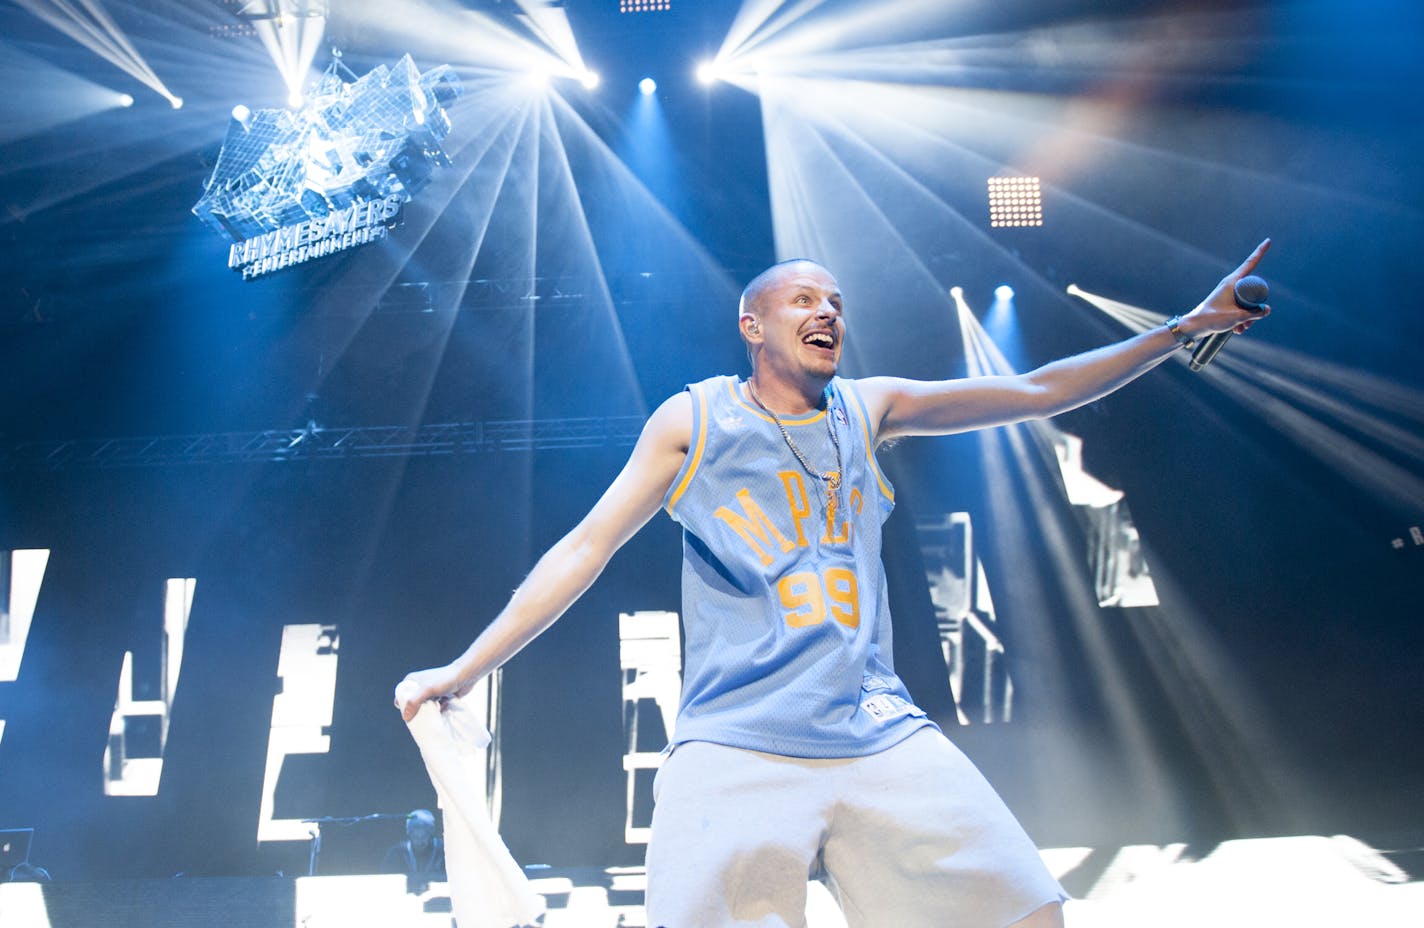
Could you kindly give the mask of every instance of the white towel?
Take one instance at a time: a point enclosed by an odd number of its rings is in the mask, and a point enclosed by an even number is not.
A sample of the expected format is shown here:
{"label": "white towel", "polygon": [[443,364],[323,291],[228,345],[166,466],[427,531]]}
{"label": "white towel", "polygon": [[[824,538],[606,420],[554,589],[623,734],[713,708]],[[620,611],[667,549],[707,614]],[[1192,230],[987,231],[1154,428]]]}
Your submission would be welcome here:
{"label": "white towel", "polygon": [[478,752],[490,743],[489,731],[459,699],[448,699],[443,709],[438,702],[426,702],[408,724],[436,791],[443,811],[446,865],[453,910],[459,928],[511,928],[535,924],[545,911],[544,898],[535,892],[490,821],[483,793],[486,774]]}

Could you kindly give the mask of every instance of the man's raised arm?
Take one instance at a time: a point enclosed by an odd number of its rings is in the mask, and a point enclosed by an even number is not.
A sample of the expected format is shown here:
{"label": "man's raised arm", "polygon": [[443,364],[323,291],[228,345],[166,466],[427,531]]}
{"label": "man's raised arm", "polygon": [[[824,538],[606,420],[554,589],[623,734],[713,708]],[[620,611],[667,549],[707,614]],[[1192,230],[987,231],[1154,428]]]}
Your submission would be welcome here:
{"label": "man's raised arm", "polygon": [[480,679],[497,668],[556,621],[596,579],[614,553],[654,515],[684,461],[691,438],[692,412],[690,397],[684,391],[667,400],[650,416],[626,465],[585,518],[542,556],[506,606],[460,657],[447,665],[409,673],[395,688],[395,703],[406,721],[412,719],[423,702],[453,695],[463,695]]}
{"label": "man's raised arm", "polygon": [[[1054,362],[1022,375],[977,377],[945,381],[915,381],[885,377],[868,378],[859,382],[873,422],[877,424],[877,442],[904,435],[947,434],[1052,416],[1078,407],[1112,392],[1161,363],[1182,345],[1174,333],[1163,325],[1123,341]],[[1217,332],[1242,332],[1270,311],[1251,312],[1237,307],[1233,294],[1234,283],[1252,273],[1271,243],[1267,239],[1234,271],[1226,276],[1200,305],[1181,318],[1178,330],[1185,338],[1200,339]]]}

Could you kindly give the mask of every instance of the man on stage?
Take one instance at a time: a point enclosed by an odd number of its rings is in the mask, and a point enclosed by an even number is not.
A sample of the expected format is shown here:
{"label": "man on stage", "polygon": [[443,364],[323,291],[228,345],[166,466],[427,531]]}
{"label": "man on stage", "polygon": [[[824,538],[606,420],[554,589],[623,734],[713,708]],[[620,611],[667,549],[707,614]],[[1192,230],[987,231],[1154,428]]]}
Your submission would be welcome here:
{"label": "man on stage", "polygon": [[615,551],[662,507],[684,527],[683,620],[686,631],[685,675],[672,752],[658,774],[648,862],[648,925],[668,928],[803,925],[807,877],[825,876],[853,928],[989,928],[1062,926],[1062,890],[1040,862],[1035,847],[987,782],[914,703],[893,669],[884,573],[880,557],[881,526],[893,506],[893,491],[874,459],[878,444],[904,436],[948,434],[1056,415],[1111,393],[1208,333],[1242,331],[1270,310],[1251,313],[1236,306],[1232,285],[1254,269],[1270,244],[1265,241],[1194,310],[1144,334],[1022,374],[929,382],[882,377],[851,380],[836,376],[846,334],[842,295],[831,272],[808,259],[783,262],[758,275],[743,292],[738,323],[752,362],[751,378],[717,377],[693,385],[664,402],[650,417],[625,467],[586,517],[542,557],[506,607],[463,654],[449,665],[411,673],[395,688],[395,703],[408,721],[425,701],[462,694],[554,622],[594,581]]}

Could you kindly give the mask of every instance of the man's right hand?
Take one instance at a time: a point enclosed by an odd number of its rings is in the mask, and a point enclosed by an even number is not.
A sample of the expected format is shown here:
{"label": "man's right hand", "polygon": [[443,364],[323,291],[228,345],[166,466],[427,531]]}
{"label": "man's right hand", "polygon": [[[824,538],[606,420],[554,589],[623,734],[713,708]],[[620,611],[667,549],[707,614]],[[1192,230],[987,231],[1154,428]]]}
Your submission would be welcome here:
{"label": "man's right hand", "polygon": [[685,461],[692,439],[693,411],[690,393],[683,391],[666,400],[649,418],[626,465],[588,515],[539,559],[509,603],[453,663],[408,674],[395,689],[394,703],[407,723],[414,718],[423,703],[466,695],[484,676],[499,667],[556,620],[597,577],[613,554],[656,513]]}
{"label": "man's right hand", "polygon": [[459,674],[450,664],[445,666],[412,672],[397,685],[394,692],[394,704],[400,711],[404,721],[411,721],[425,702],[444,699],[454,696],[464,696],[473,687],[469,684],[462,684]]}

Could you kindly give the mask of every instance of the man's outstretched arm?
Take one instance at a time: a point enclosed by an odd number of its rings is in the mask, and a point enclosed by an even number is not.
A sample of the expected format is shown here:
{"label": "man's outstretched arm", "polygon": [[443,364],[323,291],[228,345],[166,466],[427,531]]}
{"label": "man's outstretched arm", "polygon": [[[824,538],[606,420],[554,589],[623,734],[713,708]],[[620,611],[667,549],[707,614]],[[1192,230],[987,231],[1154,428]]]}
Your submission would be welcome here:
{"label": "man's outstretched arm", "polygon": [[[878,423],[877,441],[907,435],[948,434],[1056,415],[1088,403],[1116,390],[1162,362],[1181,346],[1164,325],[1120,342],[1057,361],[1021,375],[979,377],[945,381],[916,381],[884,377],[868,378],[859,382],[873,422]],[[1234,271],[1223,279],[1207,298],[1181,320],[1180,330],[1196,340],[1217,332],[1242,332],[1269,311],[1247,312],[1236,305],[1232,290],[1237,281],[1252,273],[1271,243],[1267,239]]]}
{"label": "man's outstretched arm", "polygon": [[504,608],[462,655],[447,665],[410,673],[395,688],[395,704],[407,721],[413,718],[423,702],[464,693],[554,623],[596,579],[615,552],[655,514],[684,460],[691,437],[692,409],[689,394],[679,393],[662,404],[648,420],[626,465],[585,518],[543,555]]}

